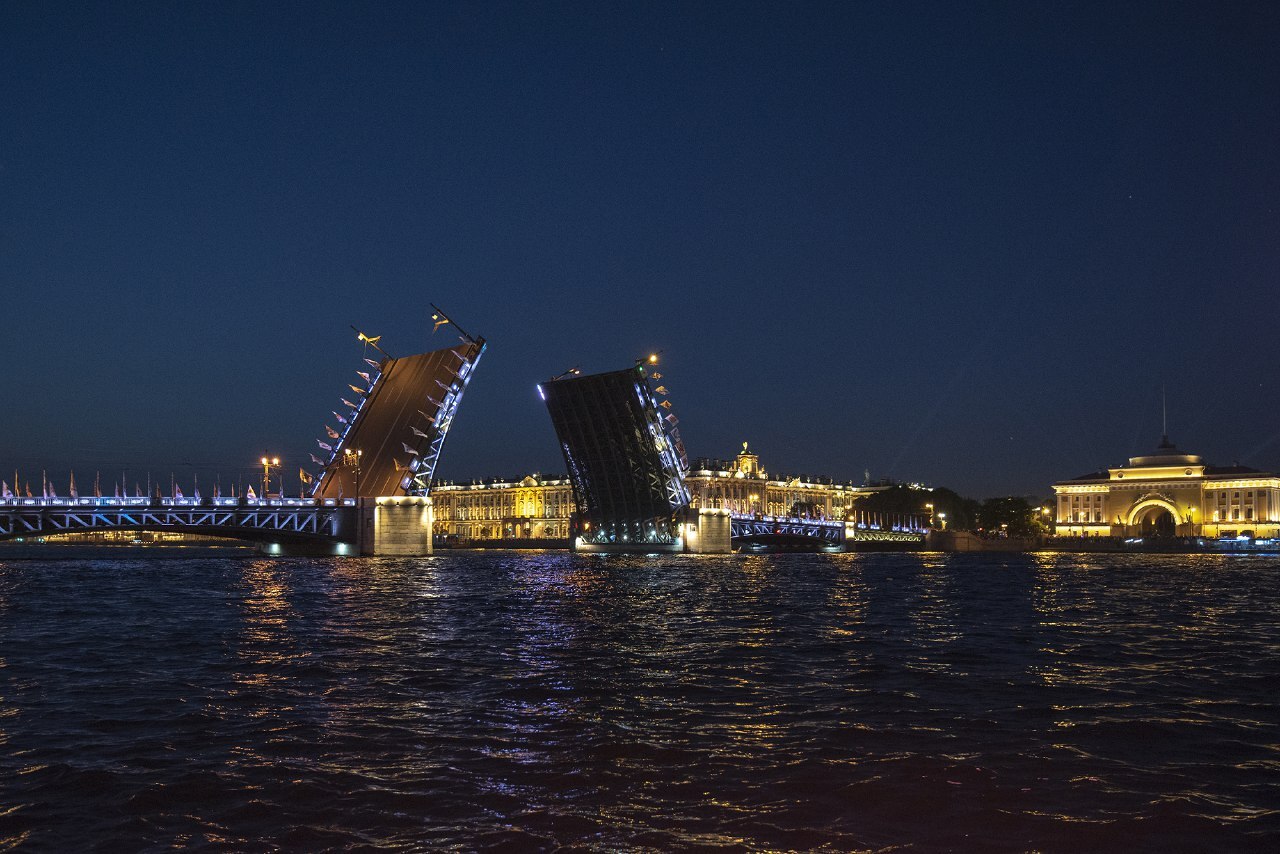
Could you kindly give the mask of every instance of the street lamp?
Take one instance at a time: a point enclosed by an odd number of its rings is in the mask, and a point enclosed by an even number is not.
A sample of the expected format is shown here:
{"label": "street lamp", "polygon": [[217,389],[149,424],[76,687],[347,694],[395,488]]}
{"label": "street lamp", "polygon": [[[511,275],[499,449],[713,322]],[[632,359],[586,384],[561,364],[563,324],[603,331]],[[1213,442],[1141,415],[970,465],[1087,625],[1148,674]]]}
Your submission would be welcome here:
{"label": "street lamp", "polygon": [[359,483],[362,455],[362,449],[351,449],[349,448],[344,451],[344,465],[352,469],[354,473],[354,485],[355,497],[360,498],[360,490]]}
{"label": "street lamp", "polygon": [[946,529],[946,512],[941,512],[937,514],[941,522],[941,529],[944,530]]}
{"label": "street lamp", "polygon": [[925,503],[924,508],[928,511],[929,515],[929,526],[931,529],[934,525],[934,503]]}
{"label": "street lamp", "polygon": [[[269,483],[271,468],[279,469],[281,463],[279,457],[267,457],[264,452],[264,456],[259,460],[263,467],[262,498],[267,498],[269,491]],[[282,480],[281,497],[283,497],[283,482]]]}

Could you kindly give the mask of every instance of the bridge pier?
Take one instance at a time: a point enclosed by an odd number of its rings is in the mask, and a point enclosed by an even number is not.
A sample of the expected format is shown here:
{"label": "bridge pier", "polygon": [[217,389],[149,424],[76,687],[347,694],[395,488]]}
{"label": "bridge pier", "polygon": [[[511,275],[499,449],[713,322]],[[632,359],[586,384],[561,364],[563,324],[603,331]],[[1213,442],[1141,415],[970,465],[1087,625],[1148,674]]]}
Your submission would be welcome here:
{"label": "bridge pier", "polygon": [[707,554],[727,554],[732,552],[731,514],[729,510],[714,508],[687,508],[683,527],[685,551],[690,553]]}
{"label": "bridge pier", "polygon": [[366,556],[427,556],[432,554],[433,509],[430,497],[406,496],[363,498],[358,501],[358,538],[359,554]]}

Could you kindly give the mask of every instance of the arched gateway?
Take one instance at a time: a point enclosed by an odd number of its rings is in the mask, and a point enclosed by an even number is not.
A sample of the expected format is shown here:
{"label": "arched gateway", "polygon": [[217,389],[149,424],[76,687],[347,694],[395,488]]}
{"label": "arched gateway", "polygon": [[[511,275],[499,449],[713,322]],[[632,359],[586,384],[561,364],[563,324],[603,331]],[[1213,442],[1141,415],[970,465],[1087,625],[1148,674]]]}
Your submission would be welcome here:
{"label": "arched gateway", "polygon": [[1178,527],[1184,521],[1176,506],[1170,501],[1160,498],[1148,498],[1137,503],[1131,508],[1127,521],[1129,533],[1136,536],[1149,537],[1174,536]]}

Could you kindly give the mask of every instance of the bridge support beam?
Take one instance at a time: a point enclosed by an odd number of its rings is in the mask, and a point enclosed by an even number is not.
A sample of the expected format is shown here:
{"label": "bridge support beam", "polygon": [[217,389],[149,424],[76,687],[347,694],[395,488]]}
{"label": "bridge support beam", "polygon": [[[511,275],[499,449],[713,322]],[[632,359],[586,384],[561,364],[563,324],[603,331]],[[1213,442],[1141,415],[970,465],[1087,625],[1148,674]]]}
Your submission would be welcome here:
{"label": "bridge support beam", "polygon": [[704,554],[727,554],[732,552],[731,514],[729,510],[710,508],[688,508],[685,513],[685,520],[683,524],[683,535],[686,552]]}
{"label": "bridge support beam", "polygon": [[432,554],[433,509],[430,497],[394,496],[359,500],[359,540],[360,554],[368,556],[424,556]]}

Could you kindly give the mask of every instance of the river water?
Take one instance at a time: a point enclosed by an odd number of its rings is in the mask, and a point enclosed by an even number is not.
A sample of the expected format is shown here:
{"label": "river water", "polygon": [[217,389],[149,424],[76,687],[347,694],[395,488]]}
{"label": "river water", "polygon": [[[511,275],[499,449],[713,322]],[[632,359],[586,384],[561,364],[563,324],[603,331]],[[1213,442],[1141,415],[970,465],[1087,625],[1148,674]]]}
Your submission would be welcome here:
{"label": "river water", "polygon": [[229,558],[0,561],[0,848],[39,851],[228,850],[672,850],[796,850],[1151,851],[1280,850],[1280,558],[1258,556],[986,555],[880,554],[632,558],[473,551],[407,560]]}

